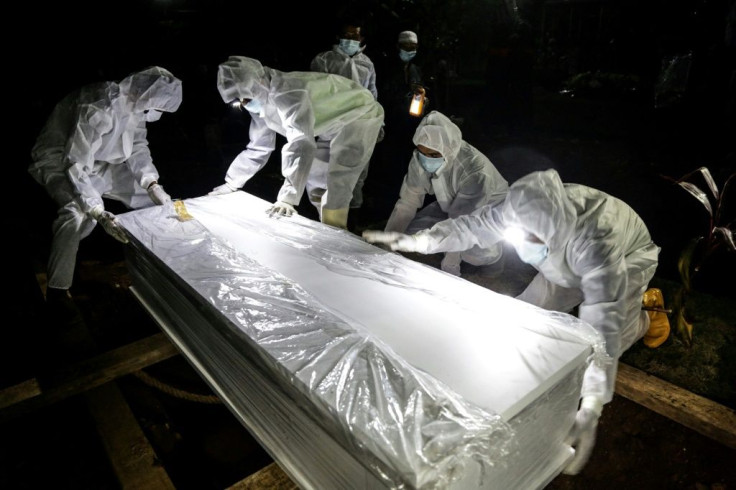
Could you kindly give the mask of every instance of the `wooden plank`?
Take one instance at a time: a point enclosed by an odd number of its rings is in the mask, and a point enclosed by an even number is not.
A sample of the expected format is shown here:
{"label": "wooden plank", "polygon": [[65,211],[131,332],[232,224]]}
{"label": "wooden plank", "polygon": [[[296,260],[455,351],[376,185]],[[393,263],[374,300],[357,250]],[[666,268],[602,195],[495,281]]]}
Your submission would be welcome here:
{"label": "wooden plank", "polygon": [[623,363],[619,363],[616,388],[615,392],[653,411],[685,426],[728,447],[736,449],[736,411],[674,385]]}
{"label": "wooden plank", "polygon": [[257,472],[234,484],[226,490],[299,490],[299,488],[283,471],[276,463],[272,463]]}
{"label": "wooden plank", "polygon": [[[31,389],[16,393],[1,391],[0,400],[4,401],[14,399],[15,403],[0,410],[0,422],[32,410],[100,386],[115,379],[177,355],[178,351],[162,332],[88,359],[59,369],[58,372],[37,377],[41,388],[40,393]],[[27,387],[33,387],[30,382]]]}
{"label": "wooden plank", "polygon": [[122,489],[148,490],[175,489],[167,473],[161,464],[119,389],[115,383],[109,383],[86,393],[85,398],[105,450]]}
{"label": "wooden plank", "polygon": [[33,378],[4,389],[0,391],[0,409],[13,405],[29,398],[37,396],[41,394],[41,388],[37,379]]}

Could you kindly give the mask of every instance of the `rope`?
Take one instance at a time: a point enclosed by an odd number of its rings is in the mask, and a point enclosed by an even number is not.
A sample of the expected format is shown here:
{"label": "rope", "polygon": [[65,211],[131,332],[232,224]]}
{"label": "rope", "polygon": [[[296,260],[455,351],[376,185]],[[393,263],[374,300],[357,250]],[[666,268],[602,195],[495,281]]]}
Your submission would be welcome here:
{"label": "rope", "polygon": [[214,404],[223,403],[217,396],[192,393],[176,388],[164,383],[141,370],[133,373],[134,375],[144,383],[174,397],[198,403]]}

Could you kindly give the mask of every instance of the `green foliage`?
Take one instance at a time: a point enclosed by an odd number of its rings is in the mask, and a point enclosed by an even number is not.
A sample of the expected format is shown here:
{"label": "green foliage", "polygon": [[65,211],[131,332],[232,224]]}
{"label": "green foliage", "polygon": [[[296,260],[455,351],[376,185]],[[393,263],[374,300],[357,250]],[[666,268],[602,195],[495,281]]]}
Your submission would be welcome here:
{"label": "green foliage", "polygon": [[[728,218],[725,215],[726,201],[736,179],[736,173],[730,174],[721,192],[707,167],[701,167],[678,179],[666,178],[674,182],[698,200],[707,211],[709,218],[708,223],[701,235],[693,238],[682,251],[678,261],[678,269],[681,280],[681,286],[675,297],[674,311],[677,335],[687,347],[691,346],[693,338],[693,325],[686,308],[688,297],[693,289],[694,279],[703,266],[710,260],[715,252],[724,248],[730,253],[736,253],[736,243],[734,239],[734,221],[727,222]],[[707,192],[701,189],[696,183],[705,185]],[[732,277],[725,280],[733,280]]]}

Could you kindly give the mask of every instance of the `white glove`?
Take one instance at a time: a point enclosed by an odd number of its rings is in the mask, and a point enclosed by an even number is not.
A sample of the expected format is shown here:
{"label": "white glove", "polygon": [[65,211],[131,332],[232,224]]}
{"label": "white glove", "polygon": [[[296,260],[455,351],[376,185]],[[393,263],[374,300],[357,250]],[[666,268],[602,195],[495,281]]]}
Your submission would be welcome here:
{"label": "white glove", "polygon": [[294,214],[298,214],[295,209],[291,204],[281,201],[277,201],[266,211],[270,217],[289,217]]}
{"label": "white glove", "polygon": [[128,239],[123,228],[118,224],[116,217],[113,213],[106,211],[100,206],[94,208],[89,212],[90,216],[103,226],[104,230],[114,238],[123,243],[128,243]]}
{"label": "white glove", "polygon": [[208,195],[213,196],[228,194],[234,192],[238,190],[226,182],[223,184],[214,188]]}
{"label": "white glove", "polygon": [[460,253],[454,252],[446,252],[441,262],[441,270],[453,275],[460,277],[461,275],[461,258]]}
{"label": "white glove", "polygon": [[393,251],[426,253],[428,242],[428,238],[424,235],[420,233],[409,235],[397,232],[390,232],[370,230],[363,231],[362,237],[370,243],[383,243],[389,245]]}
{"label": "white glove", "polygon": [[580,408],[577,413],[574,424],[565,442],[575,449],[575,455],[571,461],[562,472],[568,475],[576,475],[581,471],[588,461],[592,453],[593,448],[595,444],[598,421],[602,410],[602,403],[599,398],[592,396],[587,396],[583,398]]}
{"label": "white glove", "polygon": [[161,185],[157,183],[153,183],[148,187],[147,191],[152,201],[157,205],[163,205],[172,201],[171,197],[166,193]]}

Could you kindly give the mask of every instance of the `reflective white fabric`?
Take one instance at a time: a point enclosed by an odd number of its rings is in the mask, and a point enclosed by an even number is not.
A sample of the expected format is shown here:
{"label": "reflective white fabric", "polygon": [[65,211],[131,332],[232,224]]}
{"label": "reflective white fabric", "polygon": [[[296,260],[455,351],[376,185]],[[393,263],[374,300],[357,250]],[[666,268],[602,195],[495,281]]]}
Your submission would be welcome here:
{"label": "reflective white fabric", "polygon": [[85,215],[93,208],[103,205],[102,196],[118,200],[133,209],[153,204],[145,189],[159,177],[149,152],[144,111],[153,108],[170,112],[178,108],[182,99],[182,82],[162,67],[150,67],[127,77],[118,84],[111,81],[86,86],[68,95],[57,104],[34,144],[29,172],[35,180],[44,186],[59,208],[59,216],[53,226],[54,235],[49,266],[49,286],[64,289],[71,285],[78,242],[92,231],[95,222]]}
{"label": "reflective white fabric", "polygon": [[[420,122],[413,138],[414,144],[425,146],[442,154],[445,162],[435,174],[428,173],[421,165],[415,152],[412,156],[401,188],[399,197],[385,227],[385,231],[414,232],[430,227],[443,219],[453,218],[470,213],[487,204],[502,201],[508,189],[508,184],[488,158],[473,146],[463,140],[460,128],[439,111],[433,111]],[[463,259],[474,265],[492,264],[500,258],[502,251],[500,243],[485,248],[475,247],[465,252]],[[435,195],[441,214],[434,206],[417,216],[417,209],[423,205],[426,194]]]}
{"label": "reflective white fabric", "polygon": [[314,72],[283,72],[263,66],[257,60],[232,55],[226,62],[220,65],[218,73],[218,88],[224,101],[257,98],[263,106],[262,115],[252,115],[249,143],[246,150],[236,157],[228,169],[225,181],[238,189],[264,166],[274,148],[275,133],[285,136],[287,141],[282,148],[282,173],[285,180],[276,199],[297,206],[301,199],[316,151],[315,137],[329,141],[330,149],[326,187],[322,200],[322,209],[348,209],[356,181],[371,157],[383,119],[383,109],[370,92],[353,81],[341,76]]}
{"label": "reflective white fabric", "polygon": [[[347,55],[338,45],[334,45],[332,50],[320,53],[311,61],[310,68],[313,71],[340,75],[355,81],[370,91],[374,98],[379,99],[376,85],[376,73],[374,65],[370,58],[363,53],[365,46],[361,47],[359,52],[352,56]],[[329,143],[321,145],[318,137],[318,148],[314,163],[319,168],[310,172],[307,184],[307,190],[310,201],[321,212],[320,205],[322,196],[326,189],[326,178],[327,174],[324,170],[329,161]],[[362,207],[362,190],[368,173],[370,161],[363,169],[358,178],[354,187],[351,207]],[[327,151],[320,151],[321,148]]]}
{"label": "reflective white fabric", "polygon": [[540,309],[370,245],[353,234],[298,216],[280,223],[265,216],[269,204],[243,192],[185,200],[193,220],[177,221],[172,205],[128,212],[118,217],[133,238],[126,257],[137,289],[185,354],[240,419],[253,431],[302,488],[338,489],[347,488],[474,488],[539,489],[560,472],[571,452],[563,442],[574,420],[586,360],[594,348],[600,354],[603,342],[596,330],[570,315]]}
{"label": "reflective white fabric", "polygon": [[378,94],[376,86],[376,73],[374,65],[370,58],[362,52],[364,48],[358,53],[350,57],[335,44],[331,50],[320,53],[311,61],[310,70],[318,72],[329,73],[340,75],[355,81],[371,92],[376,100],[378,98]]}
{"label": "reflective white fabric", "polygon": [[660,248],[654,244],[645,224],[632,208],[622,201],[601,191],[578,184],[563,184],[555,170],[530,173],[511,185],[503,205],[485,207],[467,216],[445,221],[422,233],[427,239],[427,253],[464,250],[476,246],[488,246],[499,242],[508,226],[517,226],[536,235],[549,246],[549,256],[535,268],[540,272],[518,298],[548,310],[567,311],[579,305],[578,317],[597,329],[605,339],[607,352],[614,362],[606,366],[592,366],[587,374],[582,394],[596,396],[607,404],[612,398],[618,359],[625,350],[644,335],[648,327],[647,317],[641,310],[642,296],[657,267]]}

